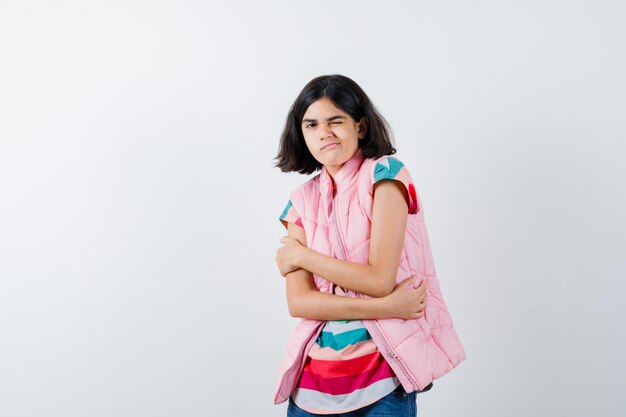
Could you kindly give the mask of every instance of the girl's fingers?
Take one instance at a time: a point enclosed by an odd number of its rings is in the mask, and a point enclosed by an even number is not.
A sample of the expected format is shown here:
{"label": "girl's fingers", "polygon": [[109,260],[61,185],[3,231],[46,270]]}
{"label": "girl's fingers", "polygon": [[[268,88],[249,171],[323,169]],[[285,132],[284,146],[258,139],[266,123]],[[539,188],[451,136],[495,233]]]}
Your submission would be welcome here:
{"label": "girl's fingers", "polygon": [[279,241],[280,243],[287,244],[291,243],[301,245],[300,241],[295,238],[287,236],[284,236],[279,239]]}
{"label": "girl's fingers", "polygon": [[413,277],[410,277],[405,279],[398,284],[399,287],[406,287],[412,284],[413,282]]}

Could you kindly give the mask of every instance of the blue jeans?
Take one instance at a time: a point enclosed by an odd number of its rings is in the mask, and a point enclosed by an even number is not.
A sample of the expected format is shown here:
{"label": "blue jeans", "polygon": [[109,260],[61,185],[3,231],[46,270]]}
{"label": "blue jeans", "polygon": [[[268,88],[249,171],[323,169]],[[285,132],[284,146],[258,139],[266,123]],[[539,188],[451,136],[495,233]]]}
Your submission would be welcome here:
{"label": "blue jeans", "polygon": [[[397,390],[392,392],[374,403],[368,406],[346,413],[325,415],[325,416],[346,417],[417,417],[416,392],[406,393],[401,386]],[[287,417],[312,417],[319,416],[319,414],[313,414],[299,408],[290,397],[287,412]]]}

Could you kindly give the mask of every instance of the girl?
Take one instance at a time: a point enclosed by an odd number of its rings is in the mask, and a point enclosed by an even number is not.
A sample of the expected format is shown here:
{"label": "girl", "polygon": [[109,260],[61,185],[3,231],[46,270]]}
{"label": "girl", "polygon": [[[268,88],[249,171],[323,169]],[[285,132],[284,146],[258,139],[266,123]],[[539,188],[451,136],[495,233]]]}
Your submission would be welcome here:
{"label": "girl", "polygon": [[277,166],[284,172],[296,171],[307,175],[319,169],[320,173],[294,190],[280,218],[288,232],[276,254],[276,264],[286,280],[288,308],[291,316],[303,318],[294,331],[281,367],[275,403],[289,399],[288,417],[328,414],[347,416],[416,416],[416,393],[432,388],[432,380],[444,374],[466,358],[440,292],[431,255],[420,202],[406,167],[395,156],[387,124],[360,87],[344,75],[317,77],[306,85],[290,109],[280,143]]}

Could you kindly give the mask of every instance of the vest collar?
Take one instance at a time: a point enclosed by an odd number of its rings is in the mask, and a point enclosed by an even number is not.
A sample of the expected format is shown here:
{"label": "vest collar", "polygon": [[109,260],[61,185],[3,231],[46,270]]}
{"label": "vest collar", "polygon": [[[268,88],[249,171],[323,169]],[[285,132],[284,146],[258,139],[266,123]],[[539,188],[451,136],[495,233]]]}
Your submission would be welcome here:
{"label": "vest collar", "polygon": [[348,185],[354,181],[355,177],[359,170],[364,159],[361,148],[358,148],[354,155],[340,167],[333,178],[331,176],[328,172],[325,166],[322,166],[320,177],[320,182],[322,189],[322,195],[332,195],[332,188],[333,179],[337,188],[338,193]]}

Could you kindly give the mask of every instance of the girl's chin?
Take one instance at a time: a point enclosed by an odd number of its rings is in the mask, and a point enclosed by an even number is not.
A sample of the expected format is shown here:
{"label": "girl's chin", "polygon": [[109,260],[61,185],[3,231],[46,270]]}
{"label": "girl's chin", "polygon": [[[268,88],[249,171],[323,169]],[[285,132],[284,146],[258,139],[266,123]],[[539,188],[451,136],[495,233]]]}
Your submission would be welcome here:
{"label": "girl's chin", "polygon": [[329,167],[334,168],[338,168],[342,166],[346,161],[337,159],[328,160],[328,159],[324,162],[321,163],[328,168]]}
{"label": "girl's chin", "polygon": [[338,152],[339,153],[335,153],[324,155],[318,155],[322,158],[316,158],[317,161],[323,165],[329,167],[335,167],[342,166],[349,158],[342,154]]}

